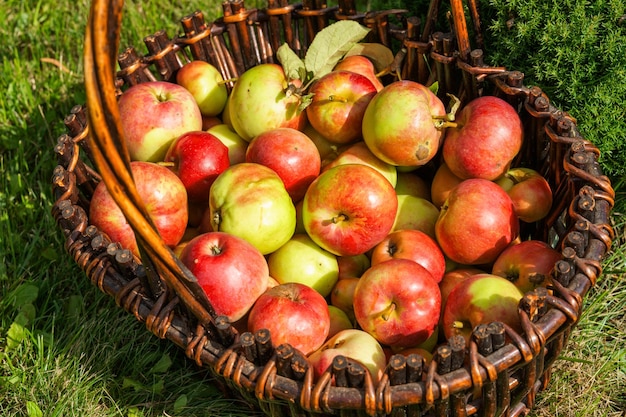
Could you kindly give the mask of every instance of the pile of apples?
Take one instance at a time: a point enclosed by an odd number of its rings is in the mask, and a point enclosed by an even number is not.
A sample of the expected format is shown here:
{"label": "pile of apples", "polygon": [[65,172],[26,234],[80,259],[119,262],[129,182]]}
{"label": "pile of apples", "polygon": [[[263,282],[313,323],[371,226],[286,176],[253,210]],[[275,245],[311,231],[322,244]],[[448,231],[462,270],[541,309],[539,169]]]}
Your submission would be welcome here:
{"label": "pile of apples", "polygon": [[[523,127],[517,112],[505,101],[488,95],[463,105],[453,119],[432,89],[412,81],[402,79],[383,86],[368,55],[345,55],[331,71],[305,86],[288,76],[280,64],[260,64],[242,73],[230,92],[217,69],[204,61],[187,62],[177,73],[176,82],[155,81],[141,83],[126,90],[119,99],[120,116],[136,185],[160,235],[197,279],[218,315],[226,315],[240,332],[269,329],[274,346],[287,342],[307,356],[319,376],[338,354],[363,362],[377,382],[383,373],[390,354],[418,352],[428,359],[437,344],[459,333],[468,339],[476,325],[500,320],[519,330],[517,304],[525,292],[549,283],[550,271],[561,255],[543,241],[519,241],[520,222],[534,222],[546,216],[552,204],[552,193],[546,179],[531,169],[510,167],[523,142]],[[90,200],[90,222],[140,257],[132,229],[101,182]],[[438,168],[431,179],[420,171],[433,160]]]}

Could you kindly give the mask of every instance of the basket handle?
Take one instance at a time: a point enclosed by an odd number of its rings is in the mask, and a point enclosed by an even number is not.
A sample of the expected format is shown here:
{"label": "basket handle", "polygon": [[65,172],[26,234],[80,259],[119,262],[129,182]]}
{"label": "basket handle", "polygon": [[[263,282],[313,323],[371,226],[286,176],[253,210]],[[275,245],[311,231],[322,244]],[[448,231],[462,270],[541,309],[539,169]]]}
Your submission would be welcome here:
{"label": "basket handle", "polygon": [[120,39],[120,35],[123,0],[92,0],[85,38],[84,55],[84,68],[90,138],[93,148],[94,162],[108,190],[126,217],[134,232],[148,274],[155,278],[162,277],[167,287],[173,289],[183,303],[197,318],[206,327],[215,320],[215,311],[193,275],[178,259],[173,252],[161,239],[136,189],[130,168],[130,158],[123,136],[115,91],[115,66]]}

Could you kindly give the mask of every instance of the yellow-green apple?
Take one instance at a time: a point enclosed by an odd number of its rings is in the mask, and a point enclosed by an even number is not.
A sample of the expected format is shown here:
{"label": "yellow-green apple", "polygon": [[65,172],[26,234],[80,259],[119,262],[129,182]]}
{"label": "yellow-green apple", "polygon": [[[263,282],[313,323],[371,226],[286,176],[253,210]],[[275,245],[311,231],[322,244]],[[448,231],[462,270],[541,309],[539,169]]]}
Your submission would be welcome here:
{"label": "yellow-green apple", "polygon": [[319,175],[308,188],[303,201],[303,223],[307,233],[321,247],[338,256],[351,256],[366,252],[372,248],[389,233],[393,225],[397,210],[397,199],[394,189],[386,178],[376,170],[368,166],[359,164],[348,164],[337,166]]}
{"label": "yellow-green apple", "polygon": [[328,296],[338,279],[338,265],[336,256],[320,247],[306,234],[294,234],[292,238],[275,251],[269,254],[267,259],[270,275],[280,283],[297,282],[307,285],[320,293],[324,297]]}
{"label": "yellow-green apple", "polygon": [[330,324],[329,333],[327,338],[331,338],[340,331],[348,329],[353,329],[354,326],[351,320],[345,312],[337,307],[332,305],[328,305],[329,312],[330,318]]}
{"label": "yellow-green apple", "polygon": [[300,108],[302,98],[297,94],[288,94],[289,83],[281,66],[277,64],[266,63],[254,66],[247,70],[239,76],[229,96],[228,108],[229,120],[233,128],[244,140],[248,141],[265,131],[280,127],[289,127],[299,130],[303,128],[306,122],[306,112]]}
{"label": "yellow-green apple", "polygon": [[[152,162],[132,161],[130,166],[137,190],[154,224],[164,243],[172,248],[179,244],[186,232],[188,218],[187,193],[183,184],[179,178],[167,168]],[[109,192],[104,182],[100,182],[95,189],[90,202],[89,216],[90,222],[110,237],[113,242],[118,242],[125,248],[132,251],[136,256],[140,256],[134,232],[123,213]]]}
{"label": "yellow-green apple", "polygon": [[380,91],[384,86],[376,74],[376,70],[372,61],[364,55],[350,55],[345,57],[335,65],[334,69],[335,71],[344,70],[354,72],[366,76],[372,83],[375,87],[377,91]]}
{"label": "yellow-green apple", "polygon": [[553,200],[553,196],[552,191],[548,182],[540,173],[531,168],[517,167],[510,169],[502,176],[495,181],[498,185],[502,186],[512,199],[516,213],[520,219],[525,222],[530,223],[540,220],[547,216],[552,206]]}
{"label": "yellow-green apple", "polygon": [[248,328],[252,333],[262,329],[269,329],[272,343],[276,347],[283,343],[287,343],[307,355],[321,347],[326,340],[330,329],[330,315],[327,302],[317,291],[303,284],[297,283],[286,283],[267,289],[257,300],[249,312],[248,321]]}
{"label": "yellow-green apple", "polygon": [[517,111],[507,102],[495,96],[483,96],[475,99],[466,104],[456,116],[456,127],[450,127],[446,131],[442,152],[444,160],[452,172],[457,176],[463,179],[474,178],[481,178],[489,180],[495,180],[507,171],[512,161],[521,149],[523,138],[523,126]]}
{"label": "yellow-green apple", "polygon": [[392,231],[408,229],[420,230],[434,238],[435,236],[435,225],[440,213],[440,209],[428,200],[410,195],[401,194],[397,195],[398,203],[398,208]]}
{"label": "yellow-green apple", "polygon": [[438,167],[431,182],[431,200],[434,205],[440,208],[446,201],[451,190],[464,180],[455,175],[443,161]]}
{"label": "yellow-green apple", "polygon": [[465,265],[478,265],[492,263],[504,249],[519,235],[519,221],[516,215],[512,201],[506,192],[494,182],[484,179],[475,178],[466,180],[461,183],[452,190],[441,209],[439,217],[435,226],[436,238],[445,255],[455,262]]}
{"label": "yellow-green apple", "polygon": [[359,278],[371,265],[370,258],[364,253],[351,256],[341,256],[337,257],[338,266],[339,270],[338,279],[350,278]]}
{"label": "yellow-green apple", "polygon": [[397,171],[395,166],[382,161],[374,155],[363,141],[360,141],[350,145],[345,149],[332,161],[325,166],[322,171],[325,171],[339,165],[350,164],[361,164],[369,166],[373,168],[385,176],[393,187],[395,187],[397,182]]}
{"label": "yellow-green apple", "polygon": [[357,321],[361,328],[376,338],[381,344],[393,347],[413,347],[425,341],[434,333],[439,320],[441,304],[440,290],[431,273],[418,263],[407,259],[396,258],[372,266],[360,278],[354,293],[354,313]]}
{"label": "yellow-green apple", "polygon": [[226,124],[222,123],[211,127],[206,131],[217,137],[227,148],[229,157],[230,165],[234,165],[241,162],[245,162],[245,154],[247,149],[248,143]]}
{"label": "yellow-green apple", "polygon": [[172,164],[167,165],[181,180],[185,186],[190,202],[208,202],[210,187],[217,176],[230,166],[227,147],[215,136],[203,131],[191,131],[183,134],[173,141],[164,158],[164,162]]}
{"label": "yellow-green apple", "polygon": [[467,279],[457,284],[449,294],[444,309],[442,329],[447,340],[456,335],[462,335],[468,343],[473,329],[480,324],[486,324],[497,321],[507,324],[517,331],[521,331],[518,307],[519,302],[523,296],[522,292],[512,283],[505,278],[486,273],[474,275]]}
{"label": "yellow-green apple", "polygon": [[264,165],[275,171],[283,182],[287,191],[295,203],[301,200],[311,182],[319,175],[321,167],[321,160],[318,149],[309,137],[301,131],[291,128],[277,128],[268,130],[253,138],[249,143],[246,153],[246,162],[252,162]]}
{"label": "yellow-green apple", "polygon": [[312,99],[306,110],[308,120],[312,127],[331,142],[340,144],[351,143],[361,138],[361,127],[365,111],[370,101],[377,92],[376,88],[366,76],[354,72],[338,70],[340,71],[332,71],[318,79],[309,89]]}
{"label": "yellow-green apple", "polygon": [[562,254],[547,243],[539,240],[526,240],[508,247],[498,256],[493,265],[491,273],[505,278],[512,282],[524,293],[534,290],[538,286],[547,287],[551,281],[550,276],[555,264],[563,258]]}
{"label": "yellow-green apple", "polygon": [[443,318],[443,314],[448,296],[455,286],[459,283],[477,274],[486,273],[485,270],[473,267],[460,266],[448,271],[444,275],[442,279],[439,283],[439,288],[440,288],[442,304],[441,315],[441,321]]}
{"label": "yellow-green apple", "polygon": [[398,195],[410,195],[431,201],[431,197],[430,184],[425,180],[414,172],[402,172],[397,169],[397,180],[395,188]]}
{"label": "yellow-green apple", "polygon": [[203,119],[202,130],[206,131],[210,129],[212,127],[218,125],[223,124],[222,120],[217,116],[203,116],[202,119]]}
{"label": "yellow-green apple", "polygon": [[330,304],[340,309],[346,313],[349,318],[353,321],[355,320],[354,311],[354,291],[359,281],[359,277],[351,277],[340,279],[335,283],[330,295]]}
{"label": "yellow-green apple", "polygon": [[200,234],[188,242],[180,254],[181,261],[194,275],[218,315],[226,315],[232,323],[242,318],[251,308],[259,296],[265,292],[269,284],[269,276],[268,267],[264,257],[256,248],[243,239],[223,232],[209,232]]}
{"label": "yellow-green apple", "polygon": [[374,384],[378,384],[383,375],[387,363],[385,353],[380,343],[373,337],[365,331],[358,329],[346,329],[329,338],[321,347],[311,354],[308,358],[313,367],[316,378],[319,378],[331,365],[336,356],[340,355],[358,362],[367,368],[372,377]]}
{"label": "yellow-green apple", "polygon": [[132,86],[121,95],[118,101],[120,116],[120,121],[131,160],[154,162],[162,161],[172,141],[186,132],[202,130],[202,116],[197,104],[190,92],[183,87],[174,83],[163,81],[149,81]]}
{"label": "yellow-green apple", "polygon": [[188,90],[192,95],[196,101],[203,116],[217,116],[223,111],[227,98],[228,92],[222,75],[216,67],[206,61],[196,60],[185,64],[180,68],[176,74],[176,82]]}
{"label": "yellow-green apple", "polygon": [[317,148],[321,159],[321,166],[323,167],[336,158],[348,145],[342,145],[331,142],[318,132],[308,123],[302,130],[313,142]]}
{"label": "yellow-green apple", "polygon": [[442,280],[446,266],[444,255],[437,242],[427,234],[419,230],[405,229],[407,230],[398,230],[390,233],[376,246],[371,250],[371,265],[373,266],[387,261],[393,259],[405,259],[413,261],[421,265],[431,274],[431,278],[438,283]]}
{"label": "yellow-green apple", "polygon": [[428,88],[416,82],[408,80],[400,80],[392,83],[384,87],[370,102],[363,118],[362,133],[364,141],[372,152],[382,160],[393,165],[402,166],[423,166],[433,158],[439,149],[443,131],[436,119],[447,118],[445,107],[441,100]]}
{"label": "yellow-green apple", "polygon": [[251,243],[265,255],[274,251],[284,244],[291,238],[295,231],[296,219],[295,207],[279,176],[271,169],[263,165],[252,163],[240,163],[229,167],[216,178],[210,190],[208,219],[212,230],[230,233],[245,239]]}

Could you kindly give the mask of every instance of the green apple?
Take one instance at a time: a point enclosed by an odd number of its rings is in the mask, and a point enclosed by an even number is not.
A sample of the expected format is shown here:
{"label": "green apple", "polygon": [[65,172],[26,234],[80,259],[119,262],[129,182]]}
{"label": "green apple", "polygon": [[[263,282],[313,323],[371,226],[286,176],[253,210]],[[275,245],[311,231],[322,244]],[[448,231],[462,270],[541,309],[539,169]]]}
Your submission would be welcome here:
{"label": "green apple", "polygon": [[208,129],[207,132],[212,134],[218,138],[228,149],[228,153],[230,165],[234,165],[245,161],[245,155],[247,148],[248,142],[244,140],[231,128],[227,124],[223,123],[221,124],[215,125]]}
{"label": "green apple", "polygon": [[274,171],[262,165],[253,163],[241,163],[229,167],[217,177],[211,187],[209,199],[209,213],[212,230],[225,232],[241,237],[252,244],[265,255],[276,250],[289,241],[294,233],[296,224],[296,217],[295,208],[289,195],[286,190],[282,181]]}
{"label": "green apple", "polygon": [[348,316],[344,311],[337,307],[332,305],[328,305],[329,312],[330,316],[330,328],[329,333],[327,337],[330,338],[336,334],[343,330],[349,329],[353,329],[354,325]]}
{"label": "green apple", "polygon": [[394,225],[392,231],[404,230],[406,229],[419,230],[427,234],[431,237],[435,238],[435,225],[441,211],[431,202],[423,198],[403,194],[397,196],[398,202],[398,209]]}
{"label": "green apple", "polygon": [[176,78],[177,83],[185,88],[192,94],[198,105],[203,116],[216,116],[222,112],[228,96],[228,92],[222,75],[216,67],[205,61],[197,60],[185,64],[177,71]]}

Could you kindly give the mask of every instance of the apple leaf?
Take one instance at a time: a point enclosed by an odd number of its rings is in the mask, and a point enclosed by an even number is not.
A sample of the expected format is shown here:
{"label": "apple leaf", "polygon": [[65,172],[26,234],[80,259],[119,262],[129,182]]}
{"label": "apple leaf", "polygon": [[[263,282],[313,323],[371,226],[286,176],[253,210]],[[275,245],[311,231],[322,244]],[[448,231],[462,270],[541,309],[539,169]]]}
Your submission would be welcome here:
{"label": "apple leaf", "polygon": [[305,63],[300,59],[296,53],[291,49],[286,42],[277,49],[276,54],[278,60],[283,68],[285,74],[289,80],[299,79],[305,82],[306,72]]}
{"label": "apple leaf", "polygon": [[428,87],[431,92],[436,95],[438,94],[439,84],[438,86],[438,81],[436,81]]}
{"label": "apple leaf", "polygon": [[334,23],[328,26],[316,34],[309,47],[303,61],[308,72],[312,74],[312,80],[317,79],[330,72],[344,55],[357,43],[363,39],[371,31],[357,22],[348,20],[342,20]]}
{"label": "apple leaf", "polygon": [[394,55],[390,48],[380,43],[366,43],[364,42],[355,44],[344,56],[360,55],[364,56],[371,60],[377,72],[381,72],[388,68],[394,62]]}

